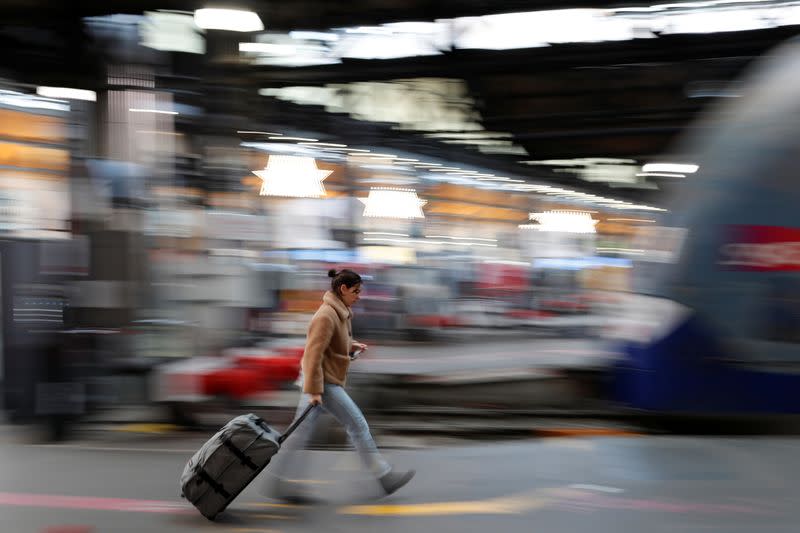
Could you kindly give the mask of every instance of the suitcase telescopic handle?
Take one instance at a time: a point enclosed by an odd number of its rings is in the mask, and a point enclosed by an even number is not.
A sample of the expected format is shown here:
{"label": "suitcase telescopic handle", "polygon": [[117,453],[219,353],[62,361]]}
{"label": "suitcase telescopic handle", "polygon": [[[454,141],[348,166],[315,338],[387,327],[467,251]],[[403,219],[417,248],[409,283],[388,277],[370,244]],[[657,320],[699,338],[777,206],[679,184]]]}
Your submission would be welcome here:
{"label": "suitcase telescopic handle", "polygon": [[307,407],[299,417],[295,419],[285,431],[278,439],[279,444],[282,444],[297,428],[316,406],[316,404],[312,404]]}

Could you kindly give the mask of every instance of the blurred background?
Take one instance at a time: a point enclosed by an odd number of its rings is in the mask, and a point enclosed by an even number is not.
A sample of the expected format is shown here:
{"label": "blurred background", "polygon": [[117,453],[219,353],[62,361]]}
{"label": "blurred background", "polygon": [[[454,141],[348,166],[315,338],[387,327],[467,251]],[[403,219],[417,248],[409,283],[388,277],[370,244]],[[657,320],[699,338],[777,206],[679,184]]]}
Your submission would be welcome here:
{"label": "blurred background", "polygon": [[[785,43],[799,32],[800,2],[775,0],[712,0],[700,2],[585,1],[357,0],[344,4],[315,0],[127,0],[66,2],[7,0],[0,3],[0,331],[0,402],[4,434],[13,442],[55,442],[137,446],[167,441],[174,451],[193,447],[236,413],[257,412],[276,425],[288,423],[298,398],[296,381],[308,323],[329,284],[327,269],[352,268],[366,279],[353,319],[354,337],[371,347],[351,369],[350,390],[367,415],[379,443],[434,452],[438,443],[521,441],[543,436],[620,436],[650,432],[788,432],[800,407],[800,230],[794,210],[800,193],[795,174],[800,125],[800,49]],[[345,447],[346,439],[334,425],[317,435],[317,447]],[[714,472],[663,462],[662,469],[699,471],[698,479],[716,479]],[[51,524],[19,515],[17,523],[34,531]],[[644,443],[636,454],[676,454]],[[498,487],[515,476],[499,467]],[[697,453],[715,455],[715,440]],[[636,473],[641,461],[621,468]]]}

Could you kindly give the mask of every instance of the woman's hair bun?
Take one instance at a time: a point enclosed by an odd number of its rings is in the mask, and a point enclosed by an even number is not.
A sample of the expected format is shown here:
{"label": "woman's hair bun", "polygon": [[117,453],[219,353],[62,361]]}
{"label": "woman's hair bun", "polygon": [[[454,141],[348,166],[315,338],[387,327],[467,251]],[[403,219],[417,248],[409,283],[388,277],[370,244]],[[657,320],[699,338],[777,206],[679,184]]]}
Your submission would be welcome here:
{"label": "woman's hair bun", "polygon": [[332,269],[328,271],[328,277],[333,278],[337,275],[336,270],[334,269]]}

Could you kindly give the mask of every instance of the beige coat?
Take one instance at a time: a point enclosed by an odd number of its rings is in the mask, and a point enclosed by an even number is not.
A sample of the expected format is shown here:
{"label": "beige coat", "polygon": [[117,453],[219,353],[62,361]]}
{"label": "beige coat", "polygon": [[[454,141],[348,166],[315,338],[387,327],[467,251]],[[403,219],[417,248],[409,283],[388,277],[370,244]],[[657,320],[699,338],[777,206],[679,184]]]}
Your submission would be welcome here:
{"label": "beige coat", "polygon": [[328,290],[324,295],[322,304],[313,317],[309,325],[306,345],[301,364],[304,378],[303,392],[310,394],[323,394],[325,382],[345,386],[350,360],[349,354],[352,344],[352,328],[351,324],[352,312],[336,294]]}

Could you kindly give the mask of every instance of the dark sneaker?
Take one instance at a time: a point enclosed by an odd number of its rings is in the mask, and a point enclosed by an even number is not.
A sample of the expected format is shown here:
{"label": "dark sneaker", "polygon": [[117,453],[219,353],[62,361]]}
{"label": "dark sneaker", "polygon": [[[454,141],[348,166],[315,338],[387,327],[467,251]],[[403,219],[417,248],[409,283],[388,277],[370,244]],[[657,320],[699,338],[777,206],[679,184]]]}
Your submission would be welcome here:
{"label": "dark sneaker", "polygon": [[415,476],[415,471],[413,470],[402,472],[392,469],[392,470],[380,478],[379,477],[379,482],[386,494],[387,495],[394,493],[409,482]]}

